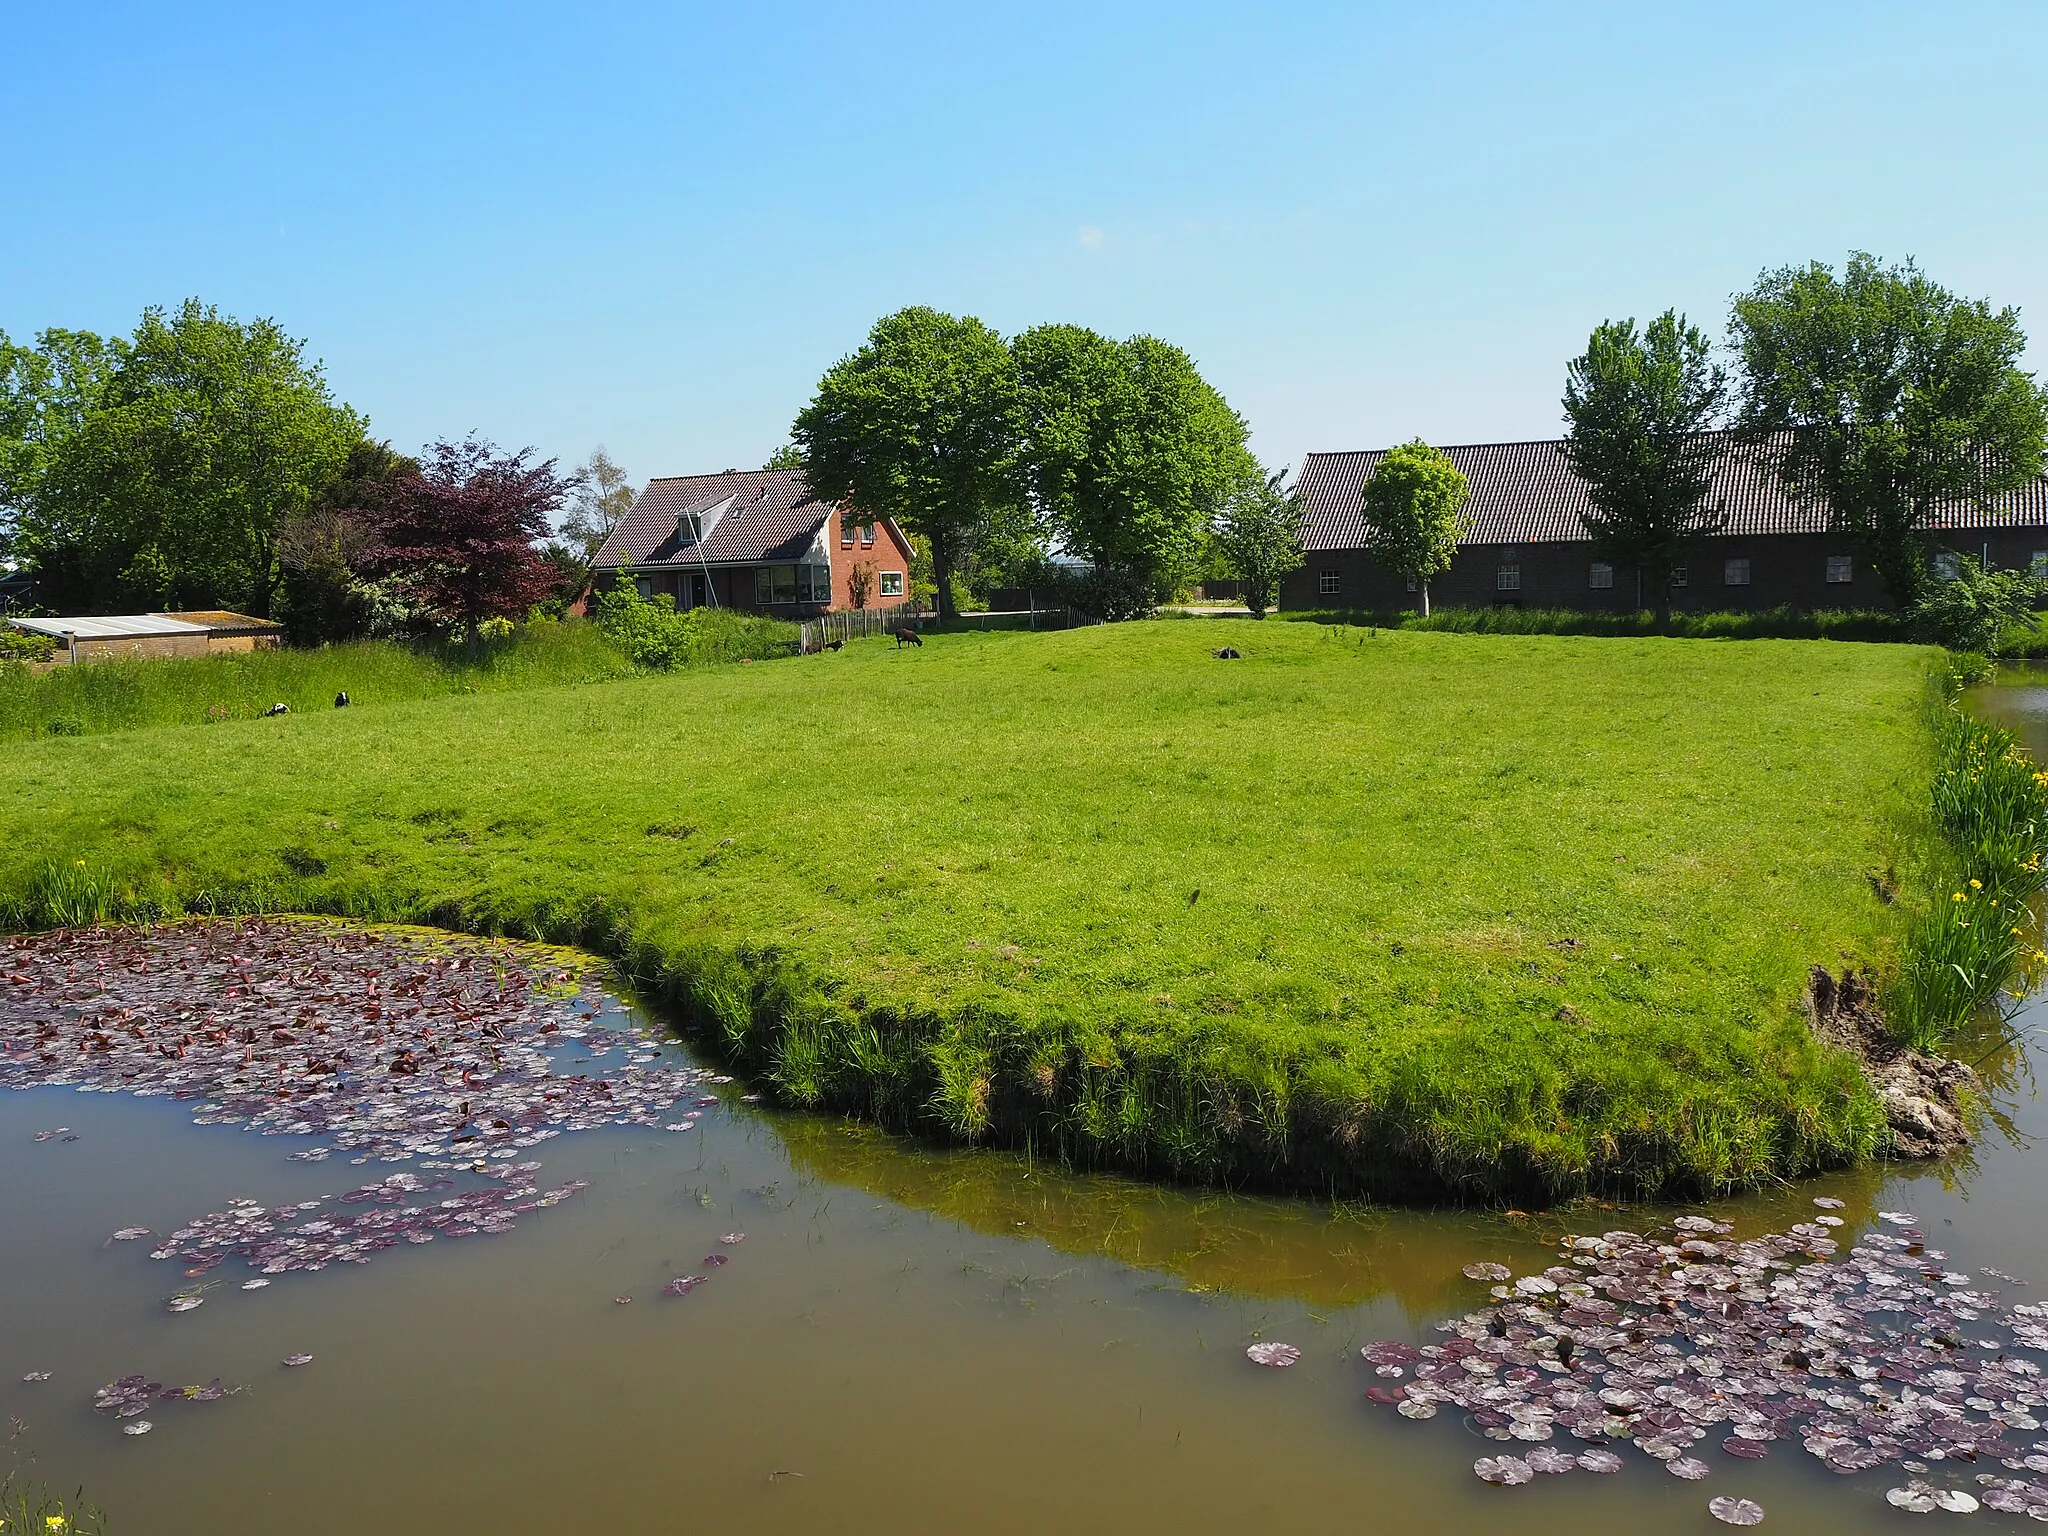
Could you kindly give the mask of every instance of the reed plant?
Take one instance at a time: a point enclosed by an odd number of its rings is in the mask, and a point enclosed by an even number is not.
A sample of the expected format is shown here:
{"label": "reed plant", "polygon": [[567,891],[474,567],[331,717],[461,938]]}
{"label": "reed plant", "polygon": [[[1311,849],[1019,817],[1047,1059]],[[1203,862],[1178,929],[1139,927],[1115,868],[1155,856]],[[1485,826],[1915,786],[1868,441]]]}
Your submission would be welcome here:
{"label": "reed plant", "polygon": [[2048,779],[2010,731],[1972,716],[1959,703],[1957,683],[1975,674],[1965,666],[1954,669],[1934,721],[1936,764],[1931,795],[1931,820],[1941,844],[1930,901],[1908,929],[1903,959],[1887,1000],[1886,1017],[1896,1038],[1917,1050],[1937,1051],[1981,1009],[1997,1005],[2012,982],[2028,983],[2048,962],[2034,936],[2038,922],[2031,903],[2044,885],[2043,865],[2048,856]]}
{"label": "reed plant", "polygon": [[0,1479],[0,1536],[101,1536],[105,1529],[103,1514],[85,1502],[81,1490],[68,1503],[41,1484],[31,1486],[11,1473]]}

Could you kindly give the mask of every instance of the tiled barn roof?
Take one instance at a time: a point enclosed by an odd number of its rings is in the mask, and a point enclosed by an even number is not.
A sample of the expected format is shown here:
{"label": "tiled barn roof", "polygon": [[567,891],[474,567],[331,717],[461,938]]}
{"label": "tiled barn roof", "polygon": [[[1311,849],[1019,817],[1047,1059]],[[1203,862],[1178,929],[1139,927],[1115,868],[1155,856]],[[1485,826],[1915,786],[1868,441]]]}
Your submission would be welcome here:
{"label": "tiled barn roof", "polygon": [[[821,523],[834,514],[834,508],[807,499],[799,470],[757,470],[652,479],[602,547],[594,564],[600,569],[664,564],[707,564],[796,561],[811,547]],[[684,544],[678,537],[677,517],[687,513],[704,513],[716,509],[721,513],[702,544]]]}
{"label": "tiled barn roof", "polygon": [[[1587,540],[1585,517],[1590,505],[1585,486],[1564,458],[1562,439],[1525,442],[1463,445],[1443,449],[1469,481],[1467,546]],[[1305,513],[1303,545],[1310,552],[1361,549],[1365,543],[1361,504],[1362,487],[1385,450],[1308,454],[1297,483]],[[1820,504],[1789,497],[1772,471],[1754,450],[1733,447],[1723,459],[1712,496],[1725,506],[1727,536],[1826,532],[1827,516]],[[1959,506],[1944,511],[1935,524],[1943,529],[2048,526],[2048,478],[2038,478],[2025,488],[2001,498],[1990,508]]]}

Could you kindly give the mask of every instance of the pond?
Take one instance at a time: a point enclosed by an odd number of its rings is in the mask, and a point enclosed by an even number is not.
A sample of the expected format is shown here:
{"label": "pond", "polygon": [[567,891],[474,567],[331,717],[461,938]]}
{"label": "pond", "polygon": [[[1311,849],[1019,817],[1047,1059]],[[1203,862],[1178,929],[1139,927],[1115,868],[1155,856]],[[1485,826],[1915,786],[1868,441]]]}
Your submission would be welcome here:
{"label": "pond", "polygon": [[[496,1150],[542,1164],[516,1223],[379,1247],[369,1264],[151,1260],[152,1245],[197,1217],[319,1201],[311,1225],[368,1212],[438,1211],[443,1200],[518,1191],[511,1161],[474,1173],[467,1106],[434,1152],[386,1144],[363,1166],[334,1135],[256,1134],[206,1101],[48,1086],[0,1095],[0,1388],[19,1460],[66,1489],[82,1483],[121,1535],[678,1531],[700,1526],[780,1531],[1321,1530],[1356,1524],[1445,1531],[1714,1530],[1709,1497],[1754,1499],[1777,1530],[1861,1532],[1913,1518],[1886,1505],[1898,1468],[1836,1476],[1788,1439],[1759,1461],[1701,1449],[1710,1476],[1688,1483],[1630,1450],[1619,1476],[1542,1477],[1514,1489],[1479,1482],[1473,1459],[1503,1451],[1450,1412],[1416,1423],[1363,1396],[1382,1381],[1357,1351],[1373,1339],[1441,1342],[1435,1323],[1487,1304],[1487,1285],[1460,1272],[1481,1259],[1530,1275],[1556,1263],[1559,1233],[1665,1228],[1681,1210],[1585,1207],[1550,1215],[1365,1210],[1185,1191],[1063,1172],[1006,1154],[933,1151],[833,1119],[775,1112],[691,1075],[680,1106]],[[2048,1231],[2033,1140],[2048,1124],[2023,1053],[1994,1054],[2000,1118],[1970,1157],[1947,1165],[1873,1168],[1710,1208],[1744,1237],[1813,1219],[1815,1197],[1840,1200],[1841,1237],[1886,1230],[1877,1211],[1910,1211],[1948,1264],[2013,1302],[2048,1299]],[[559,1072],[616,1084],[688,1068],[677,1047],[577,1055],[646,1023],[626,1001],[564,995],[561,1017],[596,1036],[549,1047]],[[92,1405],[95,1389],[137,1372],[153,1383],[240,1386],[215,1402],[151,1402],[144,1436]],[[2020,685],[1986,703],[2048,747],[2048,689]],[[1244,1350],[1278,1340],[1302,1351],[1292,1369],[1260,1369]],[[385,1198],[335,1203],[397,1173],[419,1182]],[[287,1157],[314,1144],[337,1149],[323,1162]],[[2048,1023],[2036,1002],[2015,1023]]]}

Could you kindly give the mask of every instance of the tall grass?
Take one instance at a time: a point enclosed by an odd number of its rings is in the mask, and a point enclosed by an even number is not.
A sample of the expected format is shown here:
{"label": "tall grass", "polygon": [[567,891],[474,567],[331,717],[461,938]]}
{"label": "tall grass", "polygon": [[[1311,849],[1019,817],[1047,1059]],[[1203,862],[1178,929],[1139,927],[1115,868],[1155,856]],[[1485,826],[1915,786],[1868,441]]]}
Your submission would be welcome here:
{"label": "tall grass", "polygon": [[1897,613],[1866,610],[1807,610],[1784,607],[1758,610],[1674,614],[1661,626],[1649,610],[1632,612],[1486,607],[1442,609],[1426,617],[1410,612],[1387,614],[1310,610],[1276,615],[1292,621],[1350,624],[1441,633],[1516,635],[1575,635],[1621,637],[1666,636],[1697,639],[1824,639],[1898,643],[1911,638],[1909,621]]}
{"label": "tall grass", "polygon": [[[571,620],[527,624],[502,637],[405,644],[367,640],[313,650],[275,650],[183,660],[108,660],[32,674],[26,667],[0,663],[0,739],[89,735],[148,726],[218,724],[259,716],[279,702],[295,713],[332,710],[336,696],[345,691],[355,707],[454,694],[500,692],[619,679],[638,672],[633,658],[592,623]],[[793,626],[722,613],[697,627],[694,644],[673,664],[696,665],[786,654]]]}
{"label": "tall grass", "polygon": [[99,1536],[105,1529],[103,1514],[83,1501],[82,1491],[68,1504],[43,1485],[31,1486],[19,1481],[11,1471],[0,1483],[0,1536]]}
{"label": "tall grass", "polygon": [[1891,1029],[1902,1042],[1924,1051],[1938,1049],[1980,1010],[1994,1004],[2014,977],[2030,978],[2048,959],[2030,937],[2036,926],[2030,900],[2042,890],[2044,859],[2048,859],[2048,771],[2039,770],[2011,732],[1979,720],[1962,709],[1956,697],[1955,676],[1935,719],[1937,762],[1931,798],[1932,820],[1947,856],[1940,870],[1947,876],[1909,930],[1904,957],[1886,1010]]}

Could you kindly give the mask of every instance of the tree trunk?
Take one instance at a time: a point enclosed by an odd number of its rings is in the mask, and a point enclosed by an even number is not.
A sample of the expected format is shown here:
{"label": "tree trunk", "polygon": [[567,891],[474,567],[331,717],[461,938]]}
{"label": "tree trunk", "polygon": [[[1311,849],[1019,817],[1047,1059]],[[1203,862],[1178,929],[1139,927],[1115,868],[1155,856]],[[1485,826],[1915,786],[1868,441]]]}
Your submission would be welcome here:
{"label": "tree trunk", "polygon": [[1654,596],[1654,626],[1660,632],[1669,629],[1671,614],[1671,572],[1667,569],[1652,573],[1652,588]]}
{"label": "tree trunk", "polygon": [[935,606],[942,626],[956,618],[951,589],[952,562],[949,540],[934,536],[931,545],[936,589]]}
{"label": "tree trunk", "polygon": [[1429,617],[1431,612],[1429,583],[1426,577],[1419,582],[1421,601],[1421,616],[1425,619]]}

